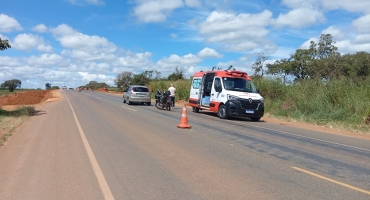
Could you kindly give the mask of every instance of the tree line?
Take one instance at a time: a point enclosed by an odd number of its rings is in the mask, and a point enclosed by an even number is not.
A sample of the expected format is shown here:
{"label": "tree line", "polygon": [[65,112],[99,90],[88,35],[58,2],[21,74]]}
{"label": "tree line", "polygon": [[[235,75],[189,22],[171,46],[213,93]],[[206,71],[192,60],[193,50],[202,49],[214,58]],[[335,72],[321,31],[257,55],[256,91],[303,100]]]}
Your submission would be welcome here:
{"label": "tree line", "polygon": [[268,60],[269,56],[267,56],[263,53],[260,53],[252,67],[255,77],[262,77],[267,74],[278,76],[286,83],[289,79],[296,81],[308,79],[319,80],[321,81],[338,79],[342,78],[359,79],[365,79],[370,76],[370,54],[362,51],[354,54],[340,54],[337,47],[333,44],[337,43],[332,38],[331,34],[321,34],[318,44],[311,40],[309,49],[297,49],[289,58],[285,58],[278,60],[273,63],[263,64]]}
{"label": "tree line", "polygon": [[130,85],[148,85],[151,81],[164,80],[169,80],[174,81],[179,80],[187,78],[186,77],[184,73],[184,68],[180,67],[176,67],[173,73],[169,74],[166,78],[161,77],[161,72],[160,72],[153,70],[145,71],[139,74],[135,74],[131,72],[127,71],[125,71],[117,75],[114,81],[114,83],[120,91],[122,91]]}

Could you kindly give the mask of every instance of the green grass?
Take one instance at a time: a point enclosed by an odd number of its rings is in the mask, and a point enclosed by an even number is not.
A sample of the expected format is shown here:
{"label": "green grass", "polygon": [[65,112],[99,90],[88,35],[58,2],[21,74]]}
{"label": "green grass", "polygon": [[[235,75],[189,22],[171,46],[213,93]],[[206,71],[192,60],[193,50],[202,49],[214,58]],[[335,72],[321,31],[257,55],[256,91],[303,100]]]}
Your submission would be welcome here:
{"label": "green grass", "polygon": [[7,111],[0,108],[0,127],[1,129],[6,131],[8,133],[3,134],[0,138],[0,146],[3,146],[6,141],[12,136],[12,134],[17,127],[25,120],[27,116],[31,116],[35,114],[35,108],[31,106],[25,106],[27,107],[22,107],[17,109],[13,111]]}
{"label": "green grass", "polygon": [[[327,126],[332,126],[347,130],[370,133],[370,77],[366,80],[350,80],[346,79],[329,81],[325,83],[311,80],[303,80],[294,84],[285,84],[278,80],[274,80],[263,78],[253,80],[255,86],[259,89],[261,94],[265,99],[265,113],[275,116],[294,119],[300,121]],[[188,101],[190,92],[191,80],[179,80],[177,81],[152,81],[148,86],[150,89],[153,99],[157,90],[167,90],[172,82],[177,90],[176,99]]]}
{"label": "green grass", "polygon": [[340,128],[351,130],[355,130],[370,133],[370,128],[366,121],[370,114],[370,79],[366,80],[335,80],[324,83],[310,80],[304,80],[292,85],[285,85],[276,80],[261,79],[253,81],[260,90],[262,95],[265,99],[265,112],[277,116],[282,116],[321,125],[334,125]]}
{"label": "green grass", "polygon": [[25,107],[21,107],[15,110],[11,111],[4,110],[0,108],[0,116],[16,117],[25,116],[32,116],[35,112],[35,108],[32,106],[23,106]]}

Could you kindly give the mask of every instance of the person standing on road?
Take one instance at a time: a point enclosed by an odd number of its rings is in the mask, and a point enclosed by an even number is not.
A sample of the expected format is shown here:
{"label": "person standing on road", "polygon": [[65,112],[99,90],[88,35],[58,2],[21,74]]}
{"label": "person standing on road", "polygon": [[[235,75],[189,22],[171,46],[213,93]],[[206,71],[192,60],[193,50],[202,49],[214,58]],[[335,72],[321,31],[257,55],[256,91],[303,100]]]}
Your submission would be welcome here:
{"label": "person standing on road", "polygon": [[173,85],[172,83],[170,87],[168,90],[169,92],[170,90],[170,95],[172,103],[172,108],[176,107],[175,106],[175,99],[176,89]]}

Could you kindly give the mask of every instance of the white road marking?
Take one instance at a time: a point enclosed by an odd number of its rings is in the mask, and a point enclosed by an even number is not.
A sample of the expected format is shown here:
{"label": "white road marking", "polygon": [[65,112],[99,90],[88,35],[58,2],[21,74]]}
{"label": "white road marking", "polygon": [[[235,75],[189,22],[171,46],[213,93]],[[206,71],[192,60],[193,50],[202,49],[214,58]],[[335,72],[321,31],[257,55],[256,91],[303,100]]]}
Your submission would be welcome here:
{"label": "white road marking", "polygon": [[311,175],[324,180],[337,184],[348,188],[354,190],[370,195],[370,191],[365,190],[352,186],[348,184],[337,181],[326,177],[309,171],[307,170],[302,169],[297,167],[292,166],[292,168],[298,171],[303,172],[307,174]]}
{"label": "white road marking", "polygon": [[[360,150],[368,152],[370,152],[370,150],[369,149],[359,148],[361,147],[356,147],[339,143],[329,141],[315,138],[311,137],[305,136],[300,135],[288,132],[277,130],[264,127],[253,125],[243,123],[234,121],[230,121],[230,123],[242,124],[243,125],[259,128],[263,129],[277,132],[282,133],[289,135],[295,136],[297,137],[309,139],[326,143],[331,144],[332,144],[349,148]],[[204,115],[209,118],[215,118],[213,117]]]}
{"label": "white road marking", "polygon": [[82,128],[77,117],[71,104],[66,94],[66,97],[71,109],[76,123],[86,151],[88,155],[91,164],[94,172],[97,179],[105,200],[114,200],[114,198],[108,185],[99,165],[91,148],[89,144]]}
{"label": "white road marking", "polygon": [[136,111],[136,110],[129,108],[125,106],[121,106],[124,108],[134,111]]}

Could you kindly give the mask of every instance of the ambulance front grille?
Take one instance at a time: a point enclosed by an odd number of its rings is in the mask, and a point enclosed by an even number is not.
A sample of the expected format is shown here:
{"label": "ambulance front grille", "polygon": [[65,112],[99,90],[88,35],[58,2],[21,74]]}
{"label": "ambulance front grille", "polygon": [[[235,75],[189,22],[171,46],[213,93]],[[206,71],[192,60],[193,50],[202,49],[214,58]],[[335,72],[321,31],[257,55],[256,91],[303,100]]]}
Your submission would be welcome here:
{"label": "ambulance front grille", "polygon": [[252,100],[251,104],[249,101],[249,99],[239,99],[239,101],[241,105],[242,108],[245,109],[252,110],[256,110],[261,102],[260,100]]}

